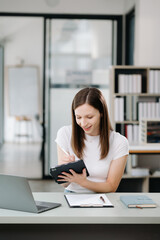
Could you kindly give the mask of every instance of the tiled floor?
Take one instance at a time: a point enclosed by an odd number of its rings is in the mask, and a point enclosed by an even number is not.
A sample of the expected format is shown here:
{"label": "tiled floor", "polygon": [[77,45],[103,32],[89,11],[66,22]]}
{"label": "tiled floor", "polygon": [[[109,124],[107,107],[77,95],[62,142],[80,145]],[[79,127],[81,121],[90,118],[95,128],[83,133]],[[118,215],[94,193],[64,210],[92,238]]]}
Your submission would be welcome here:
{"label": "tiled floor", "polygon": [[2,148],[0,150],[0,173],[3,174],[8,174],[26,177],[28,180],[32,191],[35,192],[57,192],[64,191],[64,188],[56,183],[51,179],[52,180],[42,180],[42,163],[40,159],[40,156],[41,144],[30,143],[26,144],[22,143],[21,144],[15,143],[13,144],[4,144]]}
{"label": "tiled floor", "polygon": [[11,144],[13,143],[8,143],[3,145],[0,149],[0,173],[7,174],[23,176],[28,178],[35,179],[41,179],[42,177],[42,162],[40,158],[41,144],[39,143],[27,143],[29,144],[23,143],[17,143]]}
{"label": "tiled floor", "polygon": [[29,182],[32,192],[63,192],[64,190],[64,188],[60,185],[56,183],[52,180],[29,180]]}

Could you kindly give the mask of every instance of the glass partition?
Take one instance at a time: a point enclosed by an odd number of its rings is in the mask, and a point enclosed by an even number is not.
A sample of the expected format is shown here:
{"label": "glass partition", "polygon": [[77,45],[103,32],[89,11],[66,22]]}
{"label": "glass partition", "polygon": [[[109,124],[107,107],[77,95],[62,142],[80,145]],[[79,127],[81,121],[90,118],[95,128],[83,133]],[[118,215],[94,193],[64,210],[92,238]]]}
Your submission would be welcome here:
{"label": "glass partition", "polygon": [[88,86],[93,86],[99,88],[103,93],[106,99],[109,108],[110,107],[109,98],[109,68],[113,63],[116,64],[116,57],[115,51],[117,44],[116,28],[117,26],[116,21],[110,20],[77,19],[48,19],[46,26],[46,38],[47,44],[46,53],[46,78],[47,82],[46,95],[47,106],[46,126],[47,130],[46,139],[46,145],[47,149],[45,163],[45,174],[49,173],[49,167],[57,165],[57,149],[55,140],[58,129],[63,126],[71,124],[71,106],[72,100],[76,93],[82,88]]}
{"label": "glass partition", "polygon": [[[42,178],[42,169],[41,148],[43,139],[42,138],[42,108],[43,88],[42,89],[43,78],[43,18],[41,17],[0,16],[0,146],[0,169],[2,174],[11,174],[24,176],[28,178]],[[37,109],[31,113],[31,108],[37,104]]]}

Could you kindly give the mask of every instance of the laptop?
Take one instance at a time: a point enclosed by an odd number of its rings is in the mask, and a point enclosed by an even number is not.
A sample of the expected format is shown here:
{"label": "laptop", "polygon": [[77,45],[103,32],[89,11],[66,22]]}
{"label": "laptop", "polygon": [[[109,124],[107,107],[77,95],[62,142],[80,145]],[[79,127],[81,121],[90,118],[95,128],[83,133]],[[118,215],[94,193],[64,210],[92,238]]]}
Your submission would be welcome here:
{"label": "laptop", "polygon": [[27,180],[25,177],[14,176],[10,175],[6,175],[0,174],[0,208],[15,210],[28,212],[35,213],[41,213],[58,207],[62,205],[60,203],[46,202],[35,201],[32,194],[31,189]]}

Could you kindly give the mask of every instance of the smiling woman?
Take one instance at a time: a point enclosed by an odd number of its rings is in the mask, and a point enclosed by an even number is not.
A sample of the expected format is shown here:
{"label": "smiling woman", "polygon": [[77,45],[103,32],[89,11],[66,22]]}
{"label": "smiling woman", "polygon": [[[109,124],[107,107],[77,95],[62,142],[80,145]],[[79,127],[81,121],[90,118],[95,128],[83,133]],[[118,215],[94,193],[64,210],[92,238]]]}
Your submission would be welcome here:
{"label": "smiling woman", "polygon": [[75,111],[76,121],[77,123],[84,131],[86,133],[89,135],[94,136],[99,135],[100,129],[99,130],[100,122],[100,112],[96,109],[90,105],[86,103],[76,108]]}
{"label": "smiling woman", "polygon": [[68,183],[64,185],[67,190],[74,192],[112,192],[116,191],[122,177],[127,159],[128,151],[128,142],[126,138],[113,130],[110,123],[108,112],[107,105],[101,91],[96,88],[84,88],[77,93],[74,98],[72,104],[72,126],[65,126],[59,129],[56,140],[58,151],[58,160],[59,164],[75,161],[83,159],[89,172],[88,178],[85,170],[80,174],[75,173],[72,169],[70,170],[71,174],[64,172],[59,182],[64,181]]}

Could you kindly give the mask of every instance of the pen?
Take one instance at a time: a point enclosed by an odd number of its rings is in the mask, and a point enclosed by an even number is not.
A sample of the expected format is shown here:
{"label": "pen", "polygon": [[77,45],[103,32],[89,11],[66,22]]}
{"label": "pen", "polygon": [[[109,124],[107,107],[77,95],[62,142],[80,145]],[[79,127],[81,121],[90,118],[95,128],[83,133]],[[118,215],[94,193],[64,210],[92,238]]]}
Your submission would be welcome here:
{"label": "pen", "polygon": [[68,156],[69,156],[69,153],[67,152],[62,148],[61,148],[64,153]]}
{"label": "pen", "polygon": [[142,207],[138,206],[136,206],[136,208],[143,209]]}
{"label": "pen", "polygon": [[103,197],[101,195],[100,198],[103,202],[104,204],[105,202],[105,201]]}

